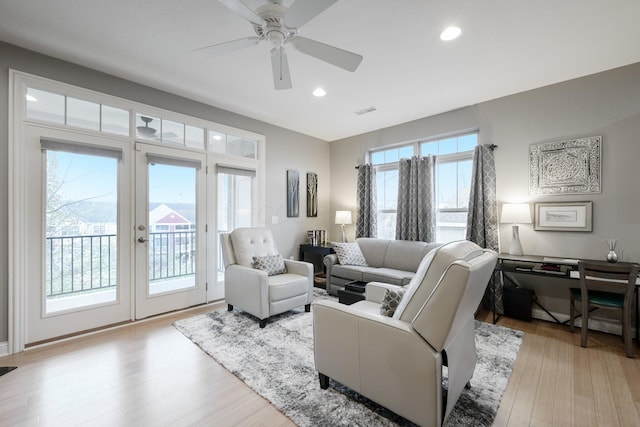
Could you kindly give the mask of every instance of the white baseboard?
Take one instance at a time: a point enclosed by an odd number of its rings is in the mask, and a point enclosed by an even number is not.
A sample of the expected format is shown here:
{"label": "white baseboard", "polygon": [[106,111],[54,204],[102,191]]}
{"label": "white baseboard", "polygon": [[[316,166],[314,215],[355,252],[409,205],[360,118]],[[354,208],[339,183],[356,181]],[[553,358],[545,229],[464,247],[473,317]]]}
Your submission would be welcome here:
{"label": "white baseboard", "polygon": [[8,356],[9,355],[8,348],[8,342],[0,342],[0,357]]}
{"label": "white baseboard", "polygon": [[[612,334],[621,335],[622,333],[622,327],[620,323],[601,318],[590,316],[589,321],[589,329]],[[532,308],[532,317],[536,319],[554,322],[556,321],[544,311],[538,308]],[[569,314],[552,312],[551,312],[559,321],[563,322],[567,321],[567,329],[568,327]],[[577,318],[575,323],[579,328],[581,325],[581,318]],[[632,334],[635,338],[635,328],[632,327]]]}

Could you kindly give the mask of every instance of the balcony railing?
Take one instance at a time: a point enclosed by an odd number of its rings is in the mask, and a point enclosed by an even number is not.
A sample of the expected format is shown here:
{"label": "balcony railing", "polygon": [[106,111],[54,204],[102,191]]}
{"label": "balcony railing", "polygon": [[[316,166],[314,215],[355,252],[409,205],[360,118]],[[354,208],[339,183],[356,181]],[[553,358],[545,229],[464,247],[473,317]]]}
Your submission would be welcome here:
{"label": "balcony railing", "polygon": [[[47,238],[47,278],[47,297],[69,295],[113,288],[117,285],[117,235],[104,235],[63,236]],[[176,232],[149,233],[149,280],[153,281],[195,275],[195,254],[196,242],[195,231],[180,231]]]}

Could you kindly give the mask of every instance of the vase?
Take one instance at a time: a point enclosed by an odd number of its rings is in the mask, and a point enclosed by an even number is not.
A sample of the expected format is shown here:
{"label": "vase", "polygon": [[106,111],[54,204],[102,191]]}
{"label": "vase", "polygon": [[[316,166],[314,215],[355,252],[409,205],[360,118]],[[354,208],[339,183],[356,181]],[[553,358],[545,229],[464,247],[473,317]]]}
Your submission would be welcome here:
{"label": "vase", "polygon": [[607,261],[611,263],[616,263],[618,260],[618,256],[614,250],[610,250],[608,254],[607,255]]}

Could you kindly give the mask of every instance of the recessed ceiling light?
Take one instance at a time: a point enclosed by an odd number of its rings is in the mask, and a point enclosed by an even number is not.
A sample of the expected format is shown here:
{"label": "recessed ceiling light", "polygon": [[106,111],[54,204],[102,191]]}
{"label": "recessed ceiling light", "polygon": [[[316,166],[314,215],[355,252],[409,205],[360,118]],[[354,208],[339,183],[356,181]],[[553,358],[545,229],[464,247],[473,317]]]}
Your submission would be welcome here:
{"label": "recessed ceiling light", "polygon": [[451,26],[450,26],[443,31],[440,36],[441,40],[446,41],[454,40],[455,39],[459,37],[461,33],[461,29],[459,27]]}
{"label": "recessed ceiling light", "polygon": [[313,95],[317,97],[322,97],[326,95],[326,91],[322,88],[317,88],[313,91]]}

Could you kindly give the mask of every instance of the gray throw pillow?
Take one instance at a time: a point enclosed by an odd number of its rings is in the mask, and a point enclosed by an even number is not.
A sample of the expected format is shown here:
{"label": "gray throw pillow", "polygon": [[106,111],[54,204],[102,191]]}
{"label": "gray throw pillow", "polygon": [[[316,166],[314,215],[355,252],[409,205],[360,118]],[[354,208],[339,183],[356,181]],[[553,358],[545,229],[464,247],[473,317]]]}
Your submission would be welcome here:
{"label": "gray throw pillow", "polygon": [[268,276],[283,274],[287,272],[284,260],[281,255],[277,254],[279,255],[257,257],[253,257],[254,268],[262,270],[267,272]]}
{"label": "gray throw pillow", "polygon": [[340,264],[345,265],[367,266],[368,265],[365,259],[359,246],[356,242],[349,243],[345,243],[331,242],[338,258]]}
{"label": "gray throw pillow", "polygon": [[399,305],[405,293],[405,289],[399,288],[396,290],[387,289],[384,297],[380,307],[380,314],[384,315],[388,317],[392,317]]}

